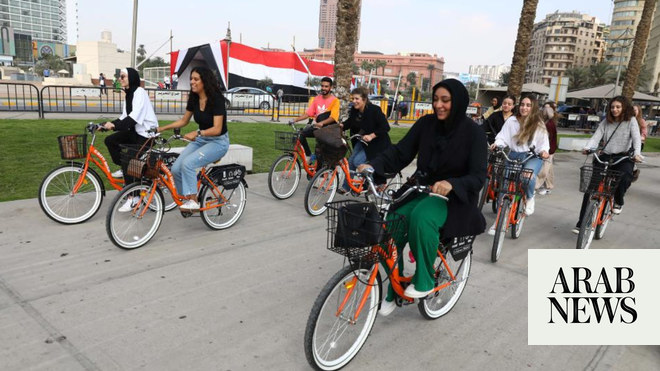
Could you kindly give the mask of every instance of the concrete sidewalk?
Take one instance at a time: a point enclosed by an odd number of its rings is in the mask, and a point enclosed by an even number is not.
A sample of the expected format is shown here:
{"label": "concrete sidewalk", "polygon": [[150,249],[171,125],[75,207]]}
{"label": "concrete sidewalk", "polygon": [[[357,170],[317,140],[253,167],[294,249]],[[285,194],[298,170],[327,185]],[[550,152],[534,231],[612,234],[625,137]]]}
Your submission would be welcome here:
{"label": "concrete sidewalk", "polygon": [[[156,237],[147,245],[134,251],[120,250],[109,242],[105,229],[105,215],[115,193],[111,191],[98,214],[86,223],[67,227],[51,221],[41,212],[36,199],[0,203],[0,370],[263,370],[300,370],[309,369],[303,351],[303,335],[311,306],[324,284],[342,265],[342,258],[326,249],[326,222],[323,217],[311,218],[303,211],[304,177],[296,194],[289,200],[277,201],[269,194],[265,173],[246,177],[249,184],[247,207],[240,221],[227,231],[211,231],[196,217],[184,219],[175,211],[166,214]],[[484,234],[476,239],[470,280],[454,311],[436,321],[425,321],[412,305],[396,310],[390,317],[378,317],[368,341],[346,370],[430,369],[450,368],[465,370],[660,370],[660,351],[658,346],[527,346],[527,249],[575,249],[575,236],[569,231],[576,221],[581,196],[578,192],[578,168],[585,157],[574,153],[557,154],[556,188],[550,196],[538,196],[535,215],[529,218],[520,240],[506,239],[499,263],[490,263],[491,237]],[[629,248],[656,248],[660,242],[660,224],[658,220],[660,172],[660,155],[649,156],[639,179],[627,194],[625,210],[609,226],[604,239],[591,244],[594,249]],[[489,224],[494,220],[489,204],[483,209]]]}

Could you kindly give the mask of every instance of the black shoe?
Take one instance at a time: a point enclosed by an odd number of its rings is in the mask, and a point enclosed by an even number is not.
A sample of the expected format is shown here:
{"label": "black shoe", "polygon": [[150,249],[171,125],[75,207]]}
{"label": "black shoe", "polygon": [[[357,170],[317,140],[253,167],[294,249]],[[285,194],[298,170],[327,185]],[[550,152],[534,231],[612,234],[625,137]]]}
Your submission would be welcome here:
{"label": "black shoe", "polygon": [[612,213],[616,215],[619,215],[622,211],[623,206],[615,203],[612,210]]}

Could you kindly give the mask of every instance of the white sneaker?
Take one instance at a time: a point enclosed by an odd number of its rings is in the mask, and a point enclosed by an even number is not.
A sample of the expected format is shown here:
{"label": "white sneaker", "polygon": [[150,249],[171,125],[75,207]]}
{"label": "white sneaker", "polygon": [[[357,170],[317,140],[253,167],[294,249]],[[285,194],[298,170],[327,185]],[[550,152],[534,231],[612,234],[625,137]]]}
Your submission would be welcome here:
{"label": "white sneaker", "polygon": [[619,215],[622,211],[623,206],[622,205],[614,204],[614,205],[612,209],[612,213],[616,215]]}
{"label": "white sneaker", "polygon": [[110,174],[114,178],[123,178],[123,171],[120,169],[116,171]]}
{"label": "white sneaker", "polygon": [[411,283],[406,289],[404,292],[404,295],[410,298],[423,298],[430,294],[433,290],[433,289],[426,291],[419,291],[415,289],[414,284]]}
{"label": "white sneaker", "polygon": [[132,211],[135,206],[136,206],[138,202],[138,198],[136,197],[129,197],[127,200],[117,211],[123,213]]}
{"label": "white sneaker", "polygon": [[387,316],[393,312],[396,308],[396,305],[394,301],[389,301],[383,300],[381,303],[381,307],[378,313],[378,314],[383,316]]}
{"label": "white sneaker", "polygon": [[527,199],[526,203],[525,212],[526,215],[529,216],[533,214],[535,209],[535,201],[534,197]]}
{"label": "white sneaker", "polygon": [[496,231],[497,221],[495,221],[490,228],[487,233],[488,235],[493,236],[494,236]]}
{"label": "white sneaker", "polygon": [[542,195],[546,195],[550,193],[550,191],[546,189],[539,189],[537,192],[537,194]]}
{"label": "white sneaker", "polygon": [[180,206],[181,209],[184,209],[194,211],[199,211],[200,207],[199,203],[191,199],[190,199]]}

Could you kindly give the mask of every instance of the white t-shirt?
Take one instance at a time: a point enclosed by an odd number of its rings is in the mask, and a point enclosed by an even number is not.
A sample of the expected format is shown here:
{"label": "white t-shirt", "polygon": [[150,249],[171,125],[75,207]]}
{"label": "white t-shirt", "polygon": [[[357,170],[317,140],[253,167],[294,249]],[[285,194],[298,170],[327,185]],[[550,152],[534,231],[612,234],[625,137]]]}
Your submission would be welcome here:
{"label": "white t-shirt", "polygon": [[518,144],[516,139],[514,137],[520,130],[520,124],[515,115],[513,115],[506,120],[501,130],[495,138],[495,144],[498,146],[508,146],[513,152],[527,152],[531,146],[535,146],[535,152],[540,153],[544,151],[548,152],[550,147],[549,144],[549,139],[547,131],[544,127],[537,128],[532,139],[531,143],[526,143]]}

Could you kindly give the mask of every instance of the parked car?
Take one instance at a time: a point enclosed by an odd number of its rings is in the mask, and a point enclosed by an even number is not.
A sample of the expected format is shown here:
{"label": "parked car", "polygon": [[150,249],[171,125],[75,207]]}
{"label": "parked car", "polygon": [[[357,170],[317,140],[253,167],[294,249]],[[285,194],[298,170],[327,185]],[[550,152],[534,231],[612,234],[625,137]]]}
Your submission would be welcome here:
{"label": "parked car", "polygon": [[235,87],[225,91],[225,96],[227,100],[227,108],[239,109],[252,108],[257,108],[267,110],[274,106],[274,99],[273,95],[261,89],[249,87]]}

